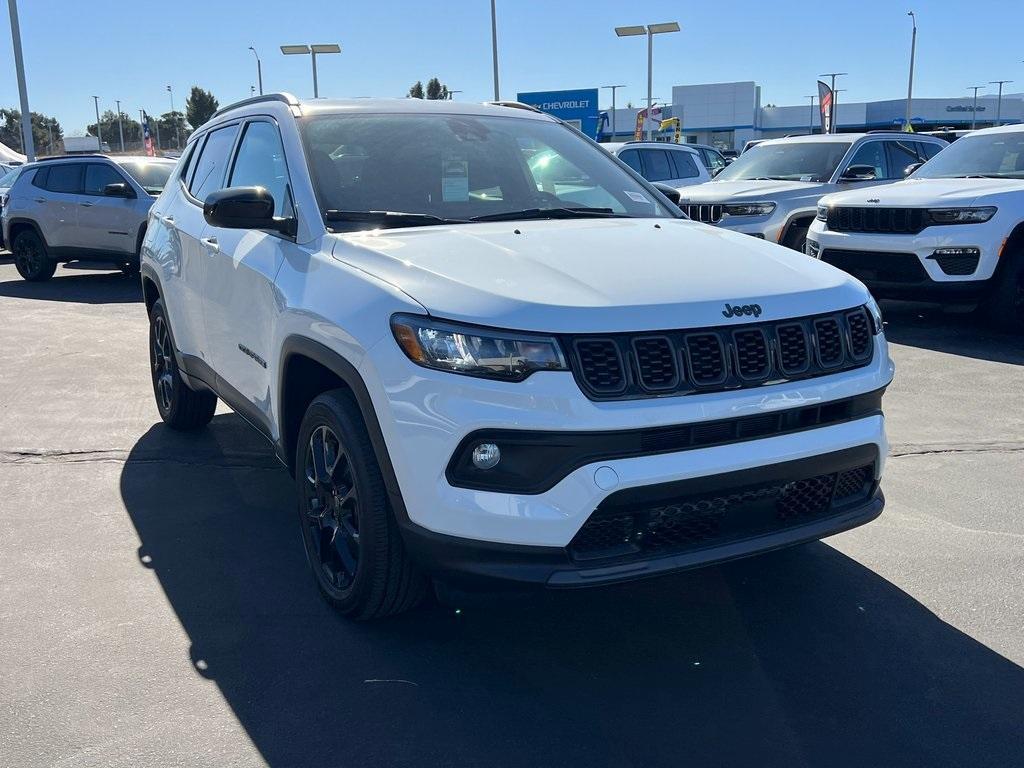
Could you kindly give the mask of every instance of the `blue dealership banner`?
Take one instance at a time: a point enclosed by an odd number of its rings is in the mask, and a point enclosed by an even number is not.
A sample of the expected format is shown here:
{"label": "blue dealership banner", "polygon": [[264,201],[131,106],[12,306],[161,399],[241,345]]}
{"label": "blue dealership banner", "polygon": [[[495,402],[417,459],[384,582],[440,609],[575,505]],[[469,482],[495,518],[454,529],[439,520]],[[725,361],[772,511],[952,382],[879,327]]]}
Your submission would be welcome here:
{"label": "blue dealership banner", "polygon": [[596,139],[598,134],[599,113],[597,88],[585,89],[518,93],[517,101],[536,107],[542,111],[576,125],[587,136]]}

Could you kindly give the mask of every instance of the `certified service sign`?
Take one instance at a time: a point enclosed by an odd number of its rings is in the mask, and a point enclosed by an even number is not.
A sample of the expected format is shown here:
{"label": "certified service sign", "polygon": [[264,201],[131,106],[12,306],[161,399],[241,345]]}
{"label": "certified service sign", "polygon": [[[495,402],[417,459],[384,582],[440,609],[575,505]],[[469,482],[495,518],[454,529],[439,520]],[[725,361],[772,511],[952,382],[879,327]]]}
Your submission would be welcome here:
{"label": "certified service sign", "polygon": [[598,103],[598,88],[588,89],[518,93],[517,101],[536,107],[542,111],[573,124],[589,137],[597,139],[599,114]]}

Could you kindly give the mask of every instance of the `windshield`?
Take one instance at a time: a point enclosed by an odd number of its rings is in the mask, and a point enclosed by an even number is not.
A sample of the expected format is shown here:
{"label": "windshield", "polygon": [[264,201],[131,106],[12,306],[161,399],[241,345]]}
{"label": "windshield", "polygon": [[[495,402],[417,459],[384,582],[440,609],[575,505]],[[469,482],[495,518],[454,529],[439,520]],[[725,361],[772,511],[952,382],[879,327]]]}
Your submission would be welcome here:
{"label": "windshield", "polygon": [[792,143],[760,144],[747,150],[715,177],[715,181],[761,179],[824,182],[830,179],[852,143],[838,142],[790,142]]}
{"label": "windshield", "polygon": [[1024,131],[1016,132],[985,134],[964,137],[945,148],[913,174],[913,178],[960,178],[965,177],[1024,178]]}
{"label": "windshield", "polygon": [[17,169],[6,172],[0,175],[0,188],[8,188],[12,186],[16,176],[17,176]]}
{"label": "windshield", "polygon": [[162,191],[171,173],[175,167],[174,163],[162,162],[131,161],[118,164],[148,193],[156,195]]}
{"label": "windshield", "polygon": [[[545,120],[471,115],[348,114],[313,117],[303,125],[303,136],[320,207],[331,230],[363,229],[372,226],[412,226],[469,221],[482,218],[505,219],[598,216],[665,217],[676,216],[604,151],[561,124]],[[371,212],[393,212],[405,215],[366,216]]]}

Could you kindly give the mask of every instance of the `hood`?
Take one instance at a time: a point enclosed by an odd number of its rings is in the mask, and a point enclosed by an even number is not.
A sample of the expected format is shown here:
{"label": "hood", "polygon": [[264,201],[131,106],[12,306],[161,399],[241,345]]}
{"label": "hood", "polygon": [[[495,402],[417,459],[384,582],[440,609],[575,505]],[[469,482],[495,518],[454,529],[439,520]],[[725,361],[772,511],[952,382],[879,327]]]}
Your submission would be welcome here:
{"label": "hood", "polygon": [[901,207],[944,207],[956,205],[966,206],[983,202],[991,196],[1009,193],[1017,195],[1024,191],[1024,179],[916,179],[912,178],[899,182],[831,194],[822,200],[821,204],[836,205],[863,206],[870,200],[870,205]]}
{"label": "hood", "polygon": [[398,287],[436,317],[504,328],[559,333],[611,332],[711,326],[753,321],[722,316],[726,304],[760,304],[762,321],[852,308],[869,300],[865,287],[845,273],[796,252],[764,241],[683,219],[590,219],[490,223],[380,230],[334,235],[333,257]]}
{"label": "hood", "polygon": [[796,199],[806,197],[815,199],[823,194],[823,190],[832,186],[820,182],[736,180],[710,181],[709,182],[681,189],[682,198],[681,203],[698,203],[770,200],[774,201]]}

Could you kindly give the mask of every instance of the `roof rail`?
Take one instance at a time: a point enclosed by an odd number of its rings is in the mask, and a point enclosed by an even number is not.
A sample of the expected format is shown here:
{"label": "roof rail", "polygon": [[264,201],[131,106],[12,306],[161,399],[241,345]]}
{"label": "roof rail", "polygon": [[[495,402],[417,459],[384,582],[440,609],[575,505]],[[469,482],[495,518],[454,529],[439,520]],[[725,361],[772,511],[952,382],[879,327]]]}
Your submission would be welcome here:
{"label": "roof rail", "polygon": [[93,158],[100,158],[109,159],[109,155],[105,153],[95,152],[85,152],[79,153],[75,152],[70,154],[46,156],[37,158],[33,163],[40,163],[72,159]]}
{"label": "roof rail", "polygon": [[508,108],[520,109],[543,114],[542,110],[532,105],[517,101],[506,101],[497,100],[493,101],[488,101],[484,102],[485,105],[505,107]]}
{"label": "roof rail", "polygon": [[215,118],[231,110],[242,107],[263,102],[274,101],[281,102],[291,106],[299,106],[299,100],[292,94],[285,92],[277,92],[252,97],[238,101],[221,108],[214,113],[210,119]]}

